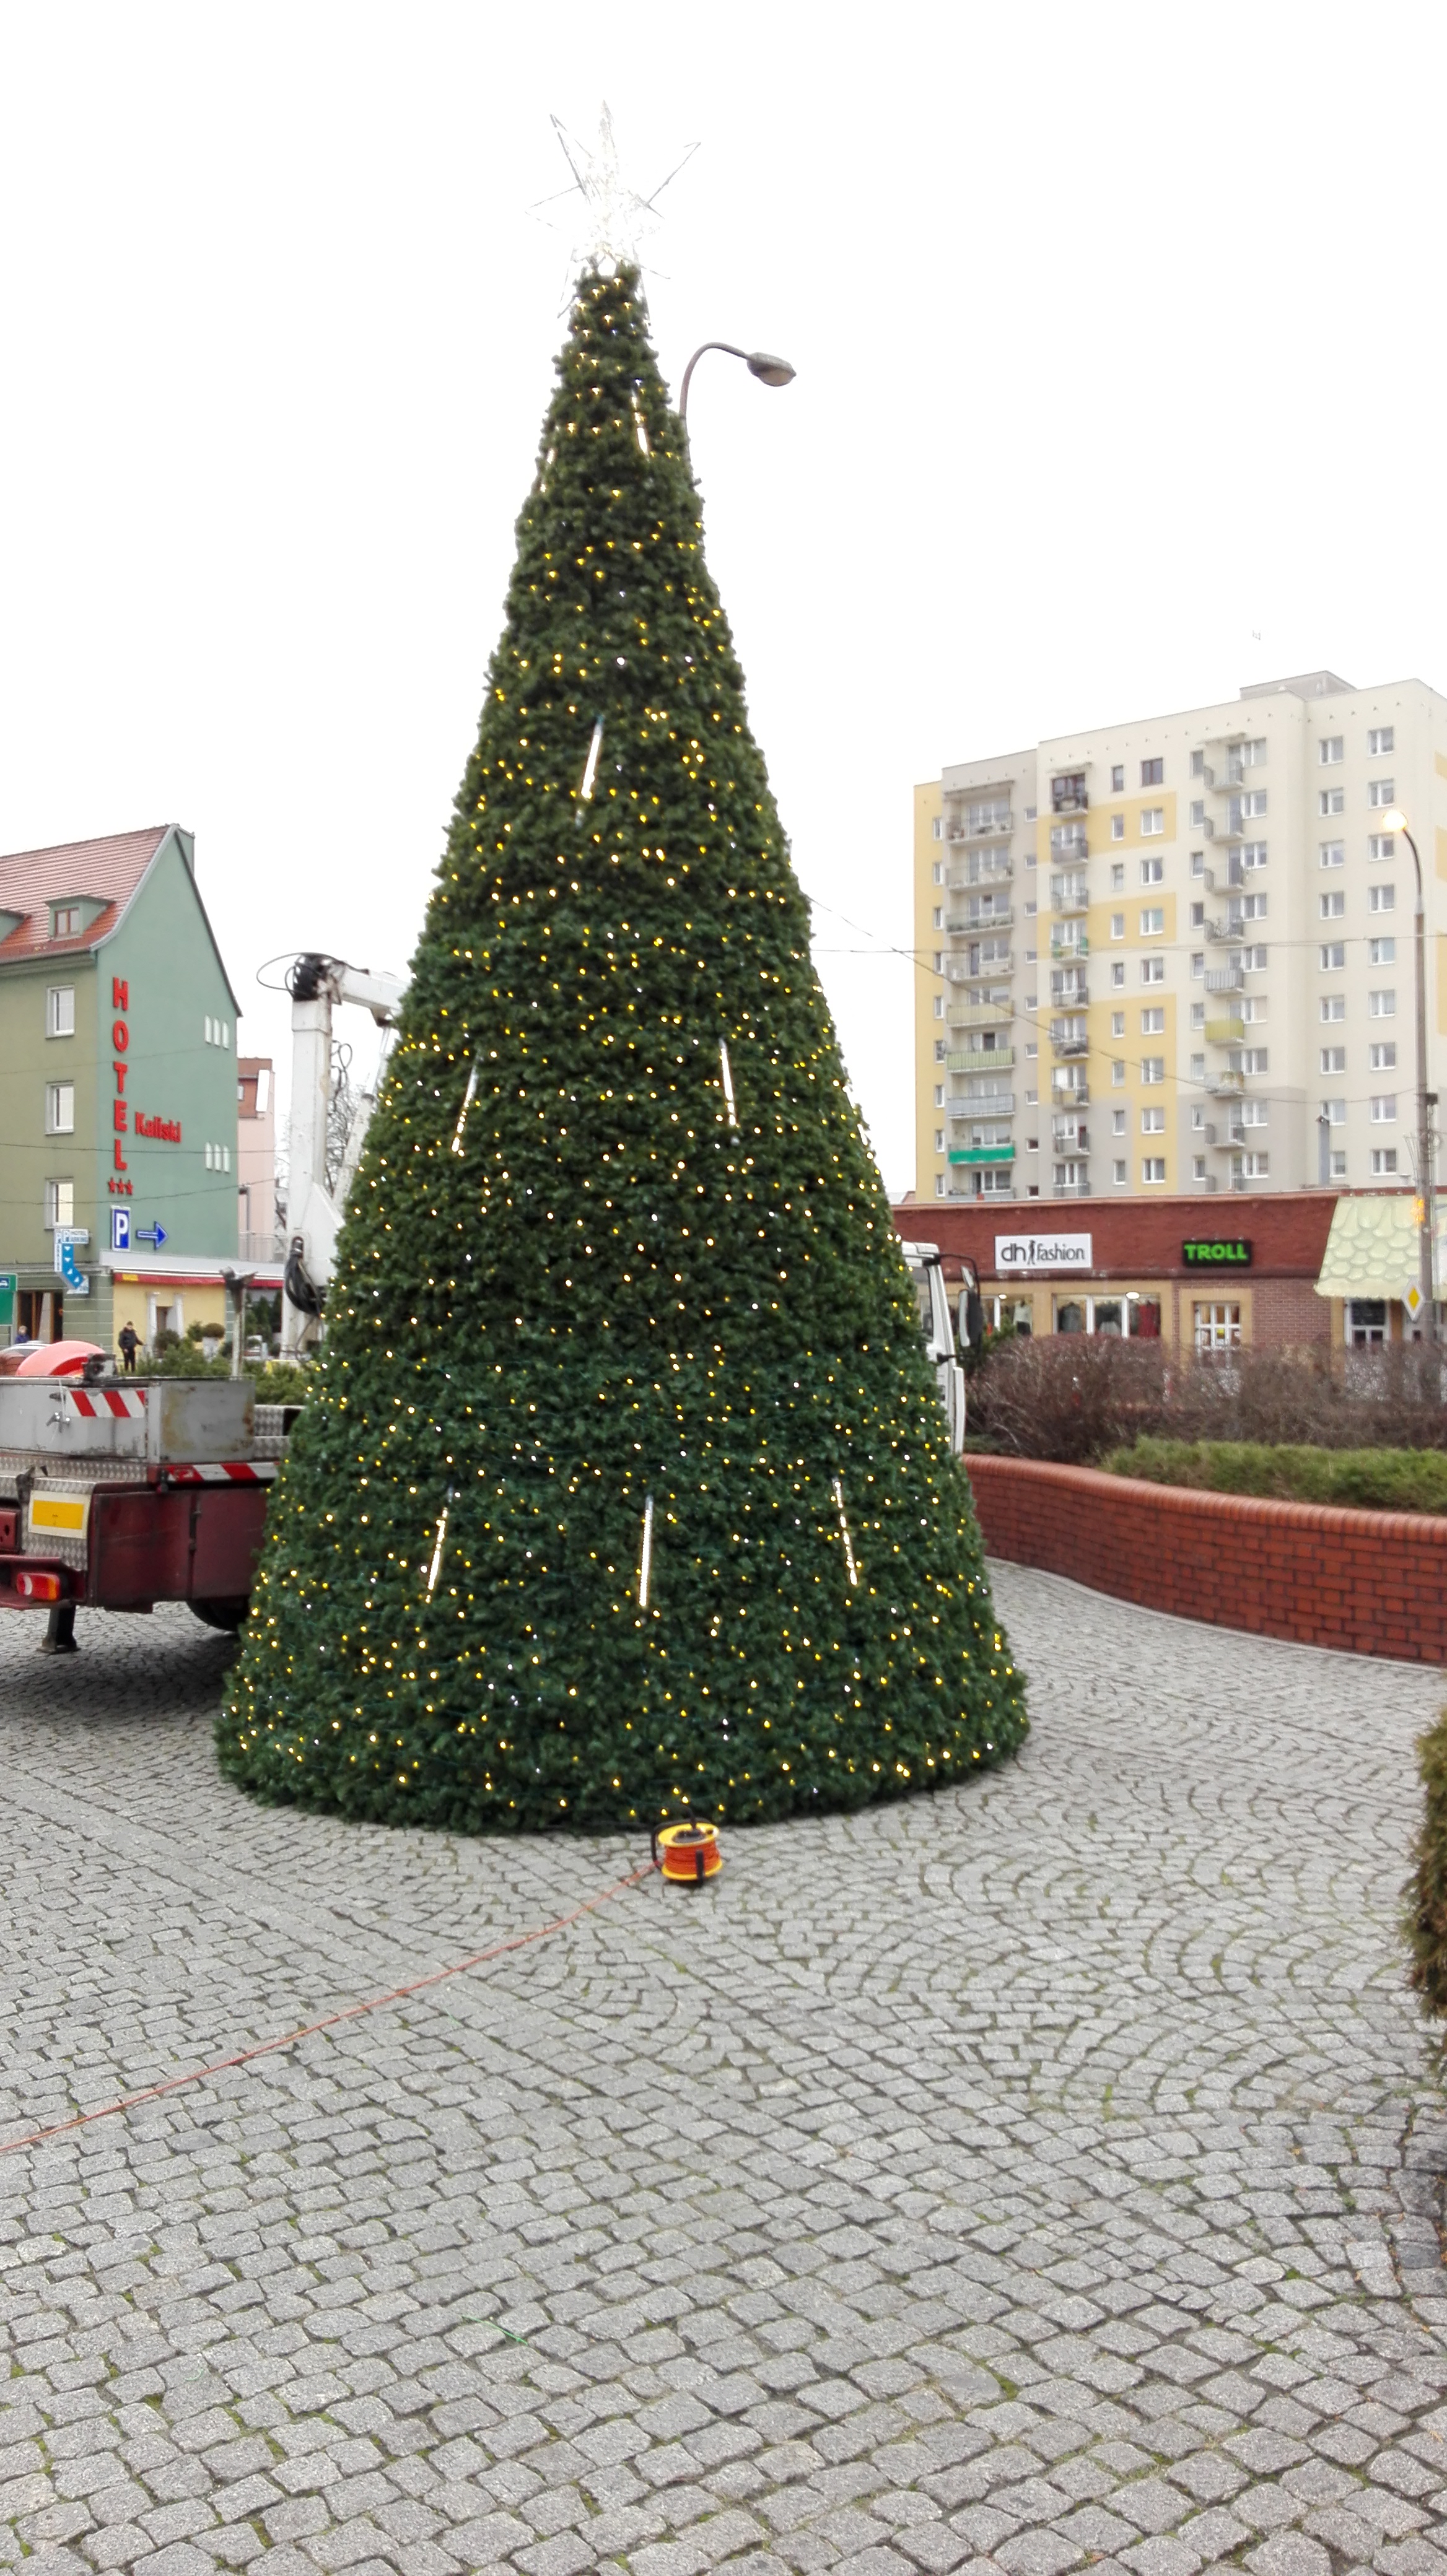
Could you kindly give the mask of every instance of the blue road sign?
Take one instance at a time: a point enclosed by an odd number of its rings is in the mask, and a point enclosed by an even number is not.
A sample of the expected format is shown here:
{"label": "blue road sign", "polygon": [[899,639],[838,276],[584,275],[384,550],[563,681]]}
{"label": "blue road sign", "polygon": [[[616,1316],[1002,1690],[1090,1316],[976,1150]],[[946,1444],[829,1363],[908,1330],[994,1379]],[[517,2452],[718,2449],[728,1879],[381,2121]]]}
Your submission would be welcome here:
{"label": "blue road sign", "polygon": [[150,1228],[137,1228],[133,1230],[132,1240],[159,1250],[168,1238],[165,1229],[158,1223]]}
{"label": "blue road sign", "polygon": [[113,1252],[128,1252],[131,1247],[131,1229],[130,1210],[119,1205],[111,1207],[111,1248]]}

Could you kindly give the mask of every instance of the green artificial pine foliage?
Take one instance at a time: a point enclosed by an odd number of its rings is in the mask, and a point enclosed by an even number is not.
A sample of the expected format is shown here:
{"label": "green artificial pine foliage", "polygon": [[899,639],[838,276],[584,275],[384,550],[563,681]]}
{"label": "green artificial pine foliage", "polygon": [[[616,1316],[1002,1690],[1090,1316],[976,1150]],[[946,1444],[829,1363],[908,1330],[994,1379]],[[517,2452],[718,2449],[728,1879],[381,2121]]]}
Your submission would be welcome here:
{"label": "green artificial pine foliage", "polygon": [[742,676],[703,558],[697,493],[651,347],[636,269],[581,278],[519,537],[505,626],[339,1248],[324,1359],[280,1480],[220,1751],[225,1770],[254,1791],[371,1818],[478,1830],[775,1817],[939,1786],[1013,1751],[1026,1729],[1021,1682],[991,1607],[966,1477],[949,1450],[911,1286],[810,959],[808,917],[746,713]]}

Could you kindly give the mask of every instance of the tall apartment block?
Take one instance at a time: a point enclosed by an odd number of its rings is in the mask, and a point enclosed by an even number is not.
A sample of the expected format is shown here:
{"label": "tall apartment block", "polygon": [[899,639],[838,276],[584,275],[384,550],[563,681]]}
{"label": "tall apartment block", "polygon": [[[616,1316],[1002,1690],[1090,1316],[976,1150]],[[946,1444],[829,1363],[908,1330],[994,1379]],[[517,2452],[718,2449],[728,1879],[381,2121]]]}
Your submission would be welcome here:
{"label": "tall apartment block", "polygon": [[1379,828],[1389,807],[1404,809],[1423,859],[1427,929],[1430,1089],[1447,1089],[1447,965],[1438,948],[1447,920],[1447,700],[1416,680],[1361,691],[1325,670],[1244,688],[1236,701],[1045,741],[1026,751],[953,765],[915,792],[917,1197],[1044,1198],[1337,1186],[1398,1188],[1415,1176],[1414,870],[1406,841]]}

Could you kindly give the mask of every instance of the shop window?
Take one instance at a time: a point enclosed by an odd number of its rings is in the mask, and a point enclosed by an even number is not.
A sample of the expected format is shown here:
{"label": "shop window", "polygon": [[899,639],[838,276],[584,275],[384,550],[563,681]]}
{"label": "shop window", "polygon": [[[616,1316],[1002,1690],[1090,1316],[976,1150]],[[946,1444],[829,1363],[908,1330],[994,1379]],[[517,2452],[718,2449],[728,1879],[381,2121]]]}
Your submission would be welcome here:
{"label": "shop window", "polygon": [[1241,1344],[1241,1310],[1239,1304],[1217,1303],[1197,1303],[1194,1307],[1194,1323],[1195,1345],[1198,1353],[1237,1347]]}
{"label": "shop window", "polygon": [[1350,1347],[1371,1347],[1383,1344],[1387,1338],[1387,1308],[1385,1300],[1348,1300],[1345,1311],[1346,1339]]}
{"label": "shop window", "polygon": [[1086,1311],[1084,1302],[1079,1300],[1055,1300],[1055,1330],[1057,1334],[1083,1334],[1086,1329]]}

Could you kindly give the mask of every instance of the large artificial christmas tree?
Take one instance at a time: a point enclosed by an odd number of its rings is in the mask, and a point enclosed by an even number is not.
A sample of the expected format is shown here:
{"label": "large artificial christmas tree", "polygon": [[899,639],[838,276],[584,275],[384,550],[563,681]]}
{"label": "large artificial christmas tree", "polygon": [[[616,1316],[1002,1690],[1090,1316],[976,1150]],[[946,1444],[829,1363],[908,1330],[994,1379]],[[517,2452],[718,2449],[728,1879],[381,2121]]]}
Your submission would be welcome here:
{"label": "large artificial christmas tree", "polygon": [[698,496],[650,344],[636,267],[581,277],[518,544],[503,633],[338,1253],[323,1363],[279,1482],[220,1754],[229,1774],[258,1792],[372,1818],[480,1829],[775,1818],[954,1782],[1015,1749],[1026,1727],[1021,1684],[991,1607],[965,1474],[950,1454],[910,1283],[810,959],[808,917],[745,708],[742,674],[703,559]]}

